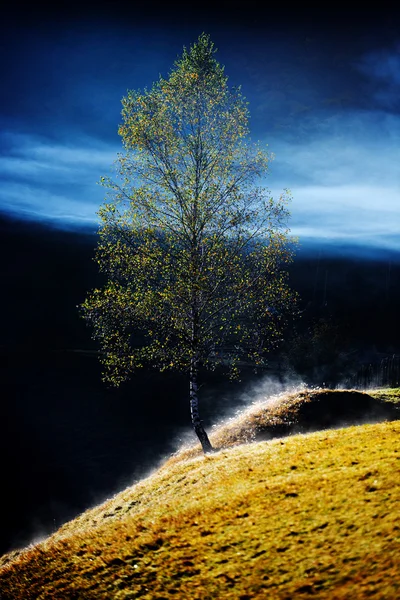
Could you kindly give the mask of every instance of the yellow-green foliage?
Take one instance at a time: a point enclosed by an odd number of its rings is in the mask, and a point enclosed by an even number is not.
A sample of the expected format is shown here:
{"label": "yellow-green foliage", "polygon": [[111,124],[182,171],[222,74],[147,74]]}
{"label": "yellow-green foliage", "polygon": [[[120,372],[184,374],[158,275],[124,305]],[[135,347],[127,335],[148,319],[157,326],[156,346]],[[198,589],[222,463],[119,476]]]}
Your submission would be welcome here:
{"label": "yellow-green foliage", "polygon": [[286,190],[275,201],[267,189],[260,187],[271,158],[266,148],[250,142],[247,104],[239,88],[230,87],[223,68],[214,57],[216,50],[208,35],[204,34],[177,61],[167,79],[162,77],[148,90],[129,91],[122,101],[122,123],[119,129],[124,148],[116,163],[117,176],[115,180],[103,177],[100,182],[107,188],[107,202],[99,209],[100,225],[96,259],[107,280],[102,288],[93,290],[81,306],[83,316],[93,328],[93,335],[101,345],[105,379],[117,386],[145,363],[162,370],[186,370],[194,363],[213,369],[217,364],[230,365],[234,377],[242,361],[258,366],[265,362],[265,354],[280,342],[287,317],[295,311],[296,295],[289,287],[286,266],[292,261],[294,245],[287,226],[290,195]]}
{"label": "yellow-green foliage", "polygon": [[199,456],[166,465],[145,479],[67,524],[46,540],[19,553],[15,552],[0,559],[0,597],[4,600],[132,599],[159,600],[168,598],[189,599],[295,599],[314,598],[331,600],[366,599],[397,600],[400,596],[400,529],[399,516],[400,488],[398,479],[400,452],[399,445],[400,421],[393,421],[319,432],[232,447],[207,456]]}

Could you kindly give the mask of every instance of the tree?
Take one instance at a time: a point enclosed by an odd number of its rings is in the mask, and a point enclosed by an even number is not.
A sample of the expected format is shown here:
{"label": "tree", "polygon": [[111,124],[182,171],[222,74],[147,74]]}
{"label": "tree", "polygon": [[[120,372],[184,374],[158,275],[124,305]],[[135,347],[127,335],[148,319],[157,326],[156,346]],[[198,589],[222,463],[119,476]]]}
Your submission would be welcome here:
{"label": "tree", "polygon": [[116,180],[105,176],[100,180],[108,190],[107,200],[98,213],[101,221],[96,260],[108,279],[103,288],[93,290],[82,305],[83,316],[94,328],[94,338],[101,341],[105,380],[119,386],[135,369],[148,365],[161,370],[176,369],[188,372],[191,420],[205,453],[213,449],[200,419],[198,403],[198,369],[228,366],[232,377],[238,376],[240,365],[251,364],[256,368],[265,364],[265,355],[280,339],[286,315],[296,297],[287,285],[287,274],[282,268],[292,260],[293,246],[287,227],[289,197],[287,191],[275,202],[262,187],[255,187],[255,181],[266,172],[270,158],[266,151],[248,140],[248,108],[239,88],[229,89],[223,67],[213,58],[216,51],[208,35],[203,33],[189,50],[184,49],[167,79],[161,77],[149,90],[128,92],[122,101],[122,124],[119,129],[125,151],[118,155]]}

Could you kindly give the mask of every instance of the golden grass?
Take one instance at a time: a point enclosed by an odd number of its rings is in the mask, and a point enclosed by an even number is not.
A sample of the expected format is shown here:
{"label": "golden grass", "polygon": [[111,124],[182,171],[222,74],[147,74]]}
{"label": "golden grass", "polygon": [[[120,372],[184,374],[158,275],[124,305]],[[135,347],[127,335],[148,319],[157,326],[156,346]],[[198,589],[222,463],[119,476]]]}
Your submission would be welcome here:
{"label": "golden grass", "polygon": [[[400,418],[400,411],[397,416],[394,407],[400,400],[400,389],[387,389],[362,392],[355,390],[334,390],[319,388],[315,389],[298,389],[290,393],[283,393],[265,399],[252,405],[230,419],[215,427],[209,436],[214,449],[224,449],[246,443],[279,437],[301,432],[314,431],[336,426],[353,424],[357,421],[377,421],[385,419]],[[201,455],[202,451],[200,443],[180,449],[167,461],[166,466]]]}
{"label": "golden grass", "polygon": [[378,388],[373,390],[369,390],[368,393],[370,396],[377,398],[386,402],[391,402],[395,404],[400,404],[400,388]]}
{"label": "golden grass", "polygon": [[147,478],[63,526],[49,538],[21,552],[15,552],[0,558],[0,598],[4,600],[135,599],[154,600],[171,599],[273,599],[286,600],[312,598],[335,600],[372,598],[390,600],[400,599],[400,523],[399,446],[400,420],[318,432],[230,447],[211,455],[171,461]]}

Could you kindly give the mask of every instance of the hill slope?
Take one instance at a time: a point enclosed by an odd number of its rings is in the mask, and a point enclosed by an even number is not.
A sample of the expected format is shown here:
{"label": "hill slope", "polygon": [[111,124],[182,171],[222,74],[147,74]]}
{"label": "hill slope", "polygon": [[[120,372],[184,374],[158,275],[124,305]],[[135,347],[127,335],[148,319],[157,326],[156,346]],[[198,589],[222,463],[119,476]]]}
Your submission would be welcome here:
{"label": "hill slope", "polygon": [[0,559],[0,596],[2,600],[132,599],[159,600],[170,598],[216,599],[313,598],[335,600],[353,598],[397,599],[400,595],[400,570],[398,563],[400,544],[399,504],[400,498],[398,441],[400,421],[393,421],[310,433],[231,447],[206,457],[200,456],[172,461],[145,479],[65,525],[49,538],[23,551],[9,554]]}
{"label": "hill slope", "polygon": [[[386,389],[364,392],[353,390],[338,389],[334,390],[321,388],[311,389],[300,388],[290,393],[286,392],[265,398],[240,411],[233,417],[215,426],[209,436],[214,448],[224,449],[248,442],[261,441],[290,435],[357,424],[370,423],[386,420],[396,420],[400,418],[400,389]],[[202,451],[200,443],[189,447],[183,447],[166,462],[167,467],[176,462],[201,455]]]}

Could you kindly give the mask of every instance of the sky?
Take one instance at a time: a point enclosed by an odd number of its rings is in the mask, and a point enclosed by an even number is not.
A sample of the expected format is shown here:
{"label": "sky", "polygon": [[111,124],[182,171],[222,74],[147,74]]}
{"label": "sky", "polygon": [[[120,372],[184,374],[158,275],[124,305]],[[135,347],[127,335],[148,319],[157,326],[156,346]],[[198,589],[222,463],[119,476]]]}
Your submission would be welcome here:
{"label": "sky", "polygon": [[184,46],[189,47],[204,30],[219,49],[215,57],[224,66],[231,86],[241,85],[244,96],[249,100],[251,139],[265,143],[275,156],[264,184],[276,198],[288,187],[292,194],[290,228],[303,244],[348,245],[400,251],[400,14],[383,8],[362,12],[345,8],[314,10],[263,9],[250,3],[236,8],[229,3],[219,7],[167,4],[114,2],[100,4],[59,4],[51,9],[38,3],[27,12],[10,6],[2,25],[0,124],[0,212],[21,219],[39,221],[56,227],[97,229],[97,211],[104,200],[104,189],[97,184],[101,176],[110,174],[113,162],[122,148],[117,131],[120,122],[121,100],[128,90],[150,87],[160,74],[167,75]]}

